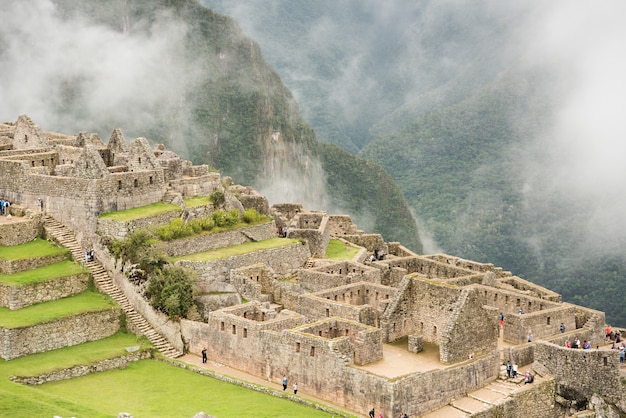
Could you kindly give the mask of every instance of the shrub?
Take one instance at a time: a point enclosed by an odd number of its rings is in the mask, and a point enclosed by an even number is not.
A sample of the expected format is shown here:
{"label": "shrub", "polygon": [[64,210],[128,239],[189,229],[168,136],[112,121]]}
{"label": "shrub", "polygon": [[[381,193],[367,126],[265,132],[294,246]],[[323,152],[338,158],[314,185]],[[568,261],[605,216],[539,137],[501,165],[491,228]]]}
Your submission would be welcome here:
{"label": "shrub", "polygon": [[216,190],[210,194],[209,198],[212,203],[214,207],[218,207],[224,203],[225,201],[225,196],[223,192],[219,190]]}
{"label": "shrub", "polygon": [[257,210],[253,208],[248,208],[250,209],[246,209],[243,215],[243,221],[250,224],[263,221],[266,217],[265,215],[260,214]]}
{"label": "shrub", "polygon": [[224,226],[232,226],[237,225],[240,221],[240,214],[238,210],[236,209],[232,209],[232,210],[227,213],[226,213],[225,217],[226,225]]}
{"label": "shrub", "polygon": [[170,318],[181,317],[185,317],[190,308],[192,307],[194,294],[193,287],[193,276],[186,270],[179,267],[168,267],[157,272],[150,277],[147,292],[151,305],[157,309],[167,314]]}
{"label": "shrub", "polygon": [[223,210],[219,210],[214,212],[213,211],[212,218],[213,221],[216,227],[222,227],[226,225],[226,214]]}

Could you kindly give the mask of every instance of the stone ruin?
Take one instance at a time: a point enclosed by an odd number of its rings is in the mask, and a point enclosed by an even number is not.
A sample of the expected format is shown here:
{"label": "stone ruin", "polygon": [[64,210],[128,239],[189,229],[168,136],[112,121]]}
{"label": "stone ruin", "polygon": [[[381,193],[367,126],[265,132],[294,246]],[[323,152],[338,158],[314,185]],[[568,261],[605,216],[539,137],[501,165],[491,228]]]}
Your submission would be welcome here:
{"label": "stone ruin", "polygon": [[[43,131],[24,115],[15,122],[0,124],[0,195],[14,203],[10,211],[27,219],[18,233],[29,237],[41,229],[41,211],[59,220],[75,231],[79,241],[98,243],[102,236],[120,237],[140,225],[99,222],[97,217],[104,212],[137,207],[161,201],[181,205],[180,217],[195,215],[184,207],[183,198],[206,195],[218,190],[226,194],[232,208],[249,209],[272,215],[274,221],[262,227],[209,238],[197,238],[168,250],[174,254],[213,248],[282,235],[304,241],[284,249],[205,263],[176,262],[199,272],[197,287],[205,290],[197,302],[199,317],[164,324],[149,308],[111,260],[102,262],[135,306],[171,343],[197,355],[206,346],[208,358],[277,383],[285,374],[308,393],[346,409],[363,414],[373,406],[389,417],[405,412],[416,417],[453,404],[456,400],[502,379],[502,363],[508,360],[533,370],[542,381],[519,389],[501,402],[488,405],[475,417],[558,417],[570,412],[572,405],[588,405],[600,399],[625,413],[626,405],[617,350],[575,350],[563,348],[565,341],[577,337],[590,341],[593,347],[604,345],[605,313],[561,301],[561,296],[494,266],[444,254],[420,255],[401,245],[358,229],[348,216],[307,210],[299,204],[283,203],[269,207],[266,199],[251,188],[232,184],[204,166],[195,166],[159,145],[151,149],[146,139],[138,138],[127,145],[120,130],[115,130],[106,144],[95,134],[62,135]],[[353,260],[340,261],[324,259],[330,238],[340,240],[361,249]],[[385,370],[394,368],[392,350],[401,350],[405,362],[393,376]],[[411,368],[429,352],[435,353],[434,366]],[[499,326],[499,313],[505,316],[505,326]],[[167,222],[163,219],[150,219],[150,223]],[[369,261],[373,253],[385,255]]]}

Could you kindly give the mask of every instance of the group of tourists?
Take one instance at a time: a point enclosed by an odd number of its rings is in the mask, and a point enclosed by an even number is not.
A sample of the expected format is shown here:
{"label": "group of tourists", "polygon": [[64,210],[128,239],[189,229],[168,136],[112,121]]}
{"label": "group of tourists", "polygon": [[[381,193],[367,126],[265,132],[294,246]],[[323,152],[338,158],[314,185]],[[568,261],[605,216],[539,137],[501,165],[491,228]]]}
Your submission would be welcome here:
{"label": "group of tourists", "polygon": [[3,198],[1,199],[0,200],[0,215],[5,215],[10,216],[9,209],[11,205],[10,201]]}
{"label": "group of tourists", "polygon": [[[283,392],[284,391],[286,391],[288,384],[288,380],[285,374],[282,379]],[[297,394],[298,389],[298,385],[296,381],[292,386],[293,392],[295,394]]]}
{"label": "group of tourists", "polygon": [[[373,406],[372,409],[369,411],[368,416],[371,418],[376,418],[375,414],[375,410]],[[403,412],[399,416],[399,418],[409,418],[408,414],[407,414]],[[384,418],[384,416],[382,412],[378,415],[378,418]]]}
{"label": "group of tourists", "polygon": [[580,339],[576,336],[573,341],[567,340],[564,347],[568,348],[579,349],[577,348],[587,349],[591,349],[591,345],[590,341],[585,340],[581,343]]}

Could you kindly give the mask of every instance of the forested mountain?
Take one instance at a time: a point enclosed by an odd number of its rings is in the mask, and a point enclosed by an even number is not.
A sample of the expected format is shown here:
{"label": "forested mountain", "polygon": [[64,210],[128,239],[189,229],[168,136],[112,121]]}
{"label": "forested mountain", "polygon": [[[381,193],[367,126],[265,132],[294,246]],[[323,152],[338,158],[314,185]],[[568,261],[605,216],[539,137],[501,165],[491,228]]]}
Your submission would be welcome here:
{"label": "forested mountain", "polygon": [[153,143],[161,143],[197,163],[207,163],[239,183],[255,186],[274,202],[289,201],[303,202],[309,209],[327,209],[350,214],[360,227],[383,234],[387,240],[398,240],[417,251],[421,250],[416,224],[400,191],[383,169],[373,162],[366,162],[341,149],[320,145],[313,130],[301,115],[297,103],[278,75],[265,61],[258,44],[244,34],[235,20],[207,9],[194,0],[115,0],[104,2],[97,0],[40,0],[33,2],[14,2],[0,6],[3,25],[0,29],[0,71],[3,75],[0,85],[0,117],[13,121],[18,114],[26,113],[47,129],[68,132],[83,130],[99,133],[105,139],[118,126],[127,137],[145,136]]}
{"label": "forested mountain", "polygon": [[611,1],[598,8],[565,2],[525,2],[517,4],[494,1],[454,2],[427,1],[408,2],[275,0],[270,2],[202,0],[205,5],[236,17],[246,32],[259,42],[264,53],[296,97],[321,140],[336,143],[352,153],[379,162],[396,181],[434,243],[427,250],[444,252],[501,266],[525,278],[550,287],[572,302],[604,310],[612,324],[626,325],[625,288],[622,283],[626,275],[626,226],[621,213],[625,210],[626,166],[616,157],[623,154],[624,125],[618,109],[623,107],[626,94],[621,77],[626,61],[618,40],[624,29],[616,17],[624,10],[624,5]]}

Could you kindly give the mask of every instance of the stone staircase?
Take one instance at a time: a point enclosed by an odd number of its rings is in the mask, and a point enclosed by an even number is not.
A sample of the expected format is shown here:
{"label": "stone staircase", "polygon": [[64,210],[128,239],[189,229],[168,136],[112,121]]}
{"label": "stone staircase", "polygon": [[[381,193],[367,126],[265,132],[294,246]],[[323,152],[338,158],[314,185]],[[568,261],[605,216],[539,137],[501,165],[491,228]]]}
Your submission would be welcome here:
{"label": "stone staircase", "polygon": [[[113,282],[104,268],[97,260],[83,263],[90,270],[97,288],[111,297],[122,309],[125,313],[127,319],[141,334],[146,336],[157,349],[165,356],[172,358],[181,357],[183,353],[170,344],[164,337],[153,329],[145,318],[135,310],[128,299],[124,294]],[[71,251],[74,260],[79,261],[84,260],[84,250],[79,244],[72,231],[56,220],[48,215],[44,216],[44,222],[46,233],[53,237],[61,244]]]}
{"label": "stone staircase", "polygon": [[481,388],[469,393],[464,397],[453,401],[443,407],[423,415],[422,418],[455,418],[470,417],[472,414],[490,409],[494,405],[502,403],[504,399],[521,388],[523,384],[502,380],[497,380],[488,384]]}
{"label": "stone staircase", "polygon": [[168,204],[172,203],[176,198],[180,196],[180,193],[177,192],[169,189],[167,189],[162,199],[162,202]]}
{"label": "stone staircase", "polygon": [[309,269],[313,267],[314,267],[315,261],[313,258],[309,258],[305,264],[304,267],[305,269]]}

